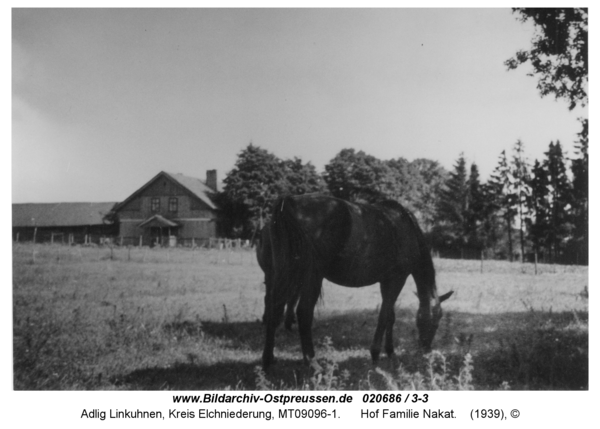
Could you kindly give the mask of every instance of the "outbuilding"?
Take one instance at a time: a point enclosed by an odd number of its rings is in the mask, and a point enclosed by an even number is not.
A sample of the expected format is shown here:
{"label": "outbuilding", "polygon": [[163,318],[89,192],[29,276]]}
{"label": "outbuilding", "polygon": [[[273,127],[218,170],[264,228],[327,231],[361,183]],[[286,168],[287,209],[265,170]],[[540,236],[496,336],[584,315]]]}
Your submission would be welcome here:
{"label": "outbuilding", "polygon": [[117,224],[108,216],[117,203],[113,202],[91,202],[87,203],[28,203],[12,205],[12,218],[13,240],[18,241],[49,242],[58,242],[68,244],[100,243],[117,235],[119,230]]}

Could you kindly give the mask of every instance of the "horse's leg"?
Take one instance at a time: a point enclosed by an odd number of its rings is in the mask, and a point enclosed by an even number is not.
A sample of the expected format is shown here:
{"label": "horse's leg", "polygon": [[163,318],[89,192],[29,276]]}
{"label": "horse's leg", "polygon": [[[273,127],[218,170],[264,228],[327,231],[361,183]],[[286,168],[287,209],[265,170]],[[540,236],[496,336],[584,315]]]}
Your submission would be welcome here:
{"label": "horse's leg", "polygon": [[298,301],[298,297],[297,295],[287,302],[286,314],[284,324],[285,328],[289,331],[292,330],[292,326],[296,321],[295,314],[295,310],[296,304]]}
{"label": "horse's leg", "polygon": [[391,289],[389,297],[391,304],[390,313],[388,317],[386,329],[385,345],[385,349],[386,353],[390,358],[394,356],[393,333],[393,327],[395,323],[395,304],[399,295],[405,284],[406,280],[408,276],[406,275],[398,278],[392,282],[391,281],[390,287]]}
{"label": "horse's leg", "polygon": [[271,283],[267,283],[267,293],[265,299],[265,311],[264,318],[266,329],[265,344],[262,357],[263,367],[266,370],[275,361],[273,352],[274,348],[275,335],[276,329],[282,320],[285,306],[285,303],[275,303],[270,295],[272,292],[270,288]]}
{"label": "horse's leg", "polygon": [[272,324],[267,321],[266,332],[265,344],[263,352],[262,359],[263,369],[267,370],[274,362],[274,343],[275,333],[276,327]]}
{"label": "horse's leg", "polygon": [[314,313],[314,308],[320,295],[322,284],[322,278],[314,278],[304,287],[300,297],[296,312],[303,356],[305,362],[309,362],[315,355],[312,337],[312,325]]}
{"label": "horse's leg", "polygon": [[398,278],[382,281],[380,287],[382,298],[382,303],[379,315],[378,322],[371,348],[371,353],[373,364],[377,362],[380,353],[382,340],[384,332],[386,333],[385,350],[389,357],[394,356],[393,337],[393,326],[395,321],[394,306],[397,299],[407,279],[407,275],[403,275]]}

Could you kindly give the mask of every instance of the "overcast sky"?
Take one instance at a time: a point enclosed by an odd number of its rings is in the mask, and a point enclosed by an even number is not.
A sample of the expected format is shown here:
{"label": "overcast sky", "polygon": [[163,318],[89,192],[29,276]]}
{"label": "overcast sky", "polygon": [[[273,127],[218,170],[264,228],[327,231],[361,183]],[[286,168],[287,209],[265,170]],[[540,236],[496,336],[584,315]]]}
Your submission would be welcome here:
{"label": "overcast sky", "polygon": [[559,140],[570,155],[580,126],[576,118],[587,114],[586,110],[569,111],[566,102],[538,96],[535,78],[526,76],[527,68],[508,72],[503,63],[518,50],[529,47],[534,27],[518,22],[509,9],[304,9],[300,10],[130,9],[13,9],[12,18],[12,202],[122,201],[161,170],[203,178],[207,169],[217,169],[220,181],[233,167],[238,153],[251,142],[285,159],[296,156],[315,165],[319,171],[344,147],[364,151],[379,158],[432,158],[450,170],[461,152],[479,167],[484,179],[495,168],[501,151],[509,151],[519,138],[524,142],[528,159],[541,159],[550,142]]}

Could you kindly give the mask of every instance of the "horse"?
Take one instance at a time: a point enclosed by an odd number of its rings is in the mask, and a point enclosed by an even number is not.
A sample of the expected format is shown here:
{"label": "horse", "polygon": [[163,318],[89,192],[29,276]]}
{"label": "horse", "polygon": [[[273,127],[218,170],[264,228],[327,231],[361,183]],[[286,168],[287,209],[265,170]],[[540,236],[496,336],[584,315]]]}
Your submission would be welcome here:
{"label": "horse", "polygon": [[279,197],[273,205],[271,219],[261,233],[261,244],[257,248],[257,259],[265,275],[265,341],[262,359],[263,369],[268,369],[274,361],[275,332],[286,312],[286,327],[291,326],[295,306],[302,352],[305,362],[313,361],[315,355],[312,334],[314,308],[321,294],[323,278],[345,287],[362,287],[380,283],[382,303],[370,351],[373,363],[378,362],[383,336],[385,332],[385,352],[391,359],[394,355],[393,332],[395,303],[409,275],[412,275],[417,287],[419,303],[416,320],[420,345],[425,352],[429,352],[442,315],[441,303],[451,297],[453,290],[439,297],[436,286],[434,265],[422,232],[413,214],[396,201],[389,200],[373,204],[351,202],[319,194]]}

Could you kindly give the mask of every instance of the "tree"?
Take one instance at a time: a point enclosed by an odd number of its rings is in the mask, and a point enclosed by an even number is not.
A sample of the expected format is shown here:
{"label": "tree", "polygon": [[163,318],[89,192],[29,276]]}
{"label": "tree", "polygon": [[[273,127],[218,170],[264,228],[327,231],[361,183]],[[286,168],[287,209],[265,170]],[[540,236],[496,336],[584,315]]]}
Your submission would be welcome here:
{"label": "tree", "polygon": [[538,75],[538,86],[541,96],[552,94],[557,98],[563,98],[568,101],[570,111],[578,105],[583,106],[587,105],[588,63],[588,8],[514,8],[513,12],[518,14],[521,22],[532,20],[536,29],[530,50],[519,50],[514,57],[509,59],[504,63],[510,71],[529,61],[533,67],[533,71],[530,76]]}
{"label": "tree", "polygon": [[280,160],[273,154],[251,143],[240,152],[234,168],[229,172],[224,180],[224,189],[219,201],[222,210],[224,226],[223,231],[226,235],[246,237],[251,236],[256,229],[260,227],[260,223],[263,216],[282,189],[283,173]]}
{"label": "tree", "polygon": [[504,218],[500,210],[496,186],[490,181],[481,185],[482,197],[481,222],[479,235],[482,243],[482,248],[487,251],[491,251],[494,257],[498,254],[496,248],[503,234],[503,228]]}
{"label": "tree", "polygon": [[513,179],[511,170],[506,157],[506,152],[502,151],[500,157],[499,162],[487,183],[488,198],[489,202],[493,205],[501,216],[505,224],[508,244],[508,260],[513,261],[513,253],[512,230],[514,218],[516,214],[515,207],[516,196],[512,191],[512,185]]}
{"label": "tree", "polygon": [[548,152],[544,153],[547,157],[543,165],[548,178],[549,193],[548,193],[550,212],[550,227],[546,245],[553,254],[555,259],[559,256],[562,250],[562,245],[568,238],[572,231],[572,225],[569,221],[569,212],[572,201],[571,185],[567,176],[563,153],[559,140],[555,143],[550,143]]}
{"label": "tree", "polygon": [[514,195],[514,199],[516,206],[516,211],[518,223],[521,252],[521,258],[525,257],[525,231],[527,212],[527,200],[530,193],[530,189],[528,183],[529,167],[524,152],[524,144],[518,139],[513,148],[512,171],[511,171],[513,180],[511,186],[511,190]]}
{"label": "tree", "polygon": [[324,182],[322,176],[318,174],[314,166],[309,162],[304,164],[300,158],[294,156],[294,159],[282,161],[283,175],[284,180],[282,193],[294,195],[299,195],[309,193],[317,192],[321,193],[326,192],[326,187]]}
{"label": "tree", "polygon": [[482,234],[480,230],[483,220],[483,210],[485,201],[483,189],[479,177],[479,171],[476,163],[471,163],[470,172],[468,182],[467,204],[465,214],[466,221],[465,230],[468,243],[470,247],[481,251],[483,246]]}
{"label": "tree", "polygon": [[336,197],[350,201],[356,201],[360,200],[371,202],[392,197],[394,185],[393,174],[388,165],[376,158],[361,151],[357,152],[353,149],[342,149],[325,167],[324,179],[331,194]]}
{"label": "tree", "polygon": [[320,192],[325,189],[321,177],[310,163],[305,164],[298,158],[283,161],[271,153],[251,143],[239,153],[234,169],[228,173],[224,181],[224,189],[218,200],[222,213],[222,219],[221,231],[224,235],[250,238],[262,227],[270,214],[271,206],[278,196],[289,194],[295,195],[311,192]]}
{"label": "tree", "polygon": [[448,249],[462,252],[467,243],[467,214],[469,187],[467,179],[466,165],[466,161],[463,154],[461,153],[443,188],[440,192],[437,208],[437,224],[434,229],[436,237],[435,246]]}
{"label": "tree", "polygon": [[[430,231],[434,224],[436,215],[436,207],[440,194],[441,190],[449,176],[449,174],[438,162],[423,158],[418,158],[409,163],[406,173],[409,180],[410,194],[411,200],[408,205],[414,213],[417,218],[422,229],[427,232]],[[402,195],[408,195],[404,191]]]}
{"label": "tree", "polygon": [[404,158],[401,157],[384,162],[389,168],[393,183],[389,190],[390,197],[398,201],[411,211],[415,211],[414,203],[418,199],[417,190],[418,184],[417,186],[418,179],[412,176],[411,177],[410,165],[411,163]]}
{"label": "tree", "polygon": [[535,253],[538,253],[543,250],[550,234],[550,200],[548,196],[549,190],[549,182],[547,173],[541,163],[536,159],[529,179],[529,185],[531,192],[528,201],[528,208],[530,215],[528,220],[529,226],[529,232]]}
{"label": "tree", "polygon": [[576,262],[588,264],[588,202],[589,196],[588,173],[588,122],[586,118],[583,122],[582,132],[579,135],[579,140],[576,144],[576,149],[580,157],[571,160],[571,170],[573,177],[572,184],[573,188],[572,217],[572,221],[574,225],[573,238],[574,251],[576,255]]}

